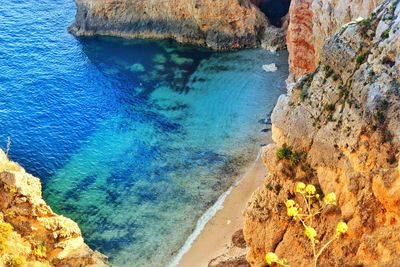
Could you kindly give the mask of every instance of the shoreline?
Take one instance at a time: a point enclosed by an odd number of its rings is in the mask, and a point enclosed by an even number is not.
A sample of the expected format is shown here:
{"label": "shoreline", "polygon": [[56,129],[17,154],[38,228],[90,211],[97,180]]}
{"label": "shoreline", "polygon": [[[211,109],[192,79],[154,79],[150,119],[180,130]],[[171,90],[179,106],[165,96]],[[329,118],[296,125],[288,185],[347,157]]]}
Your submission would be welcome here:
{"label": "shoreline", "polygon": [[[267,171],[263,163],[261,155],[262,146],[259,151],[256,160],[247,169],[244,173],[229,190],[222,194],[215,204],[200,218],[193,233],[189,236],[185,243],[170,263],[168,267],[198,267],[208,266],[210,262],[221,256],[232,257],[238,257],[246,254],[246,249],[237,248],[232,245],[232,237],[235,232],[243,228],[243,218],[242,213],[246,205],[248,200],[256,189],[261,185],[265,178]],[[266,139],[268,145],[271,141],[271,134],[269,133]]]}

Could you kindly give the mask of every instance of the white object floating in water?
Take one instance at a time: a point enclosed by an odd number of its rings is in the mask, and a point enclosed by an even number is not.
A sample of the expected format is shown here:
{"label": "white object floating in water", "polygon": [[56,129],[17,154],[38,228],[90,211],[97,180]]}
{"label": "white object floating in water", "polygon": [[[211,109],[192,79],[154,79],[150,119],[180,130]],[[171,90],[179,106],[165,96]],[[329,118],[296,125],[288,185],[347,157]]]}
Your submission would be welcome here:
{"label": "white object floating in water", "polygon": [[275,63],[271,63],[273,64],[267,64],[262,66],[263,70],[265,70],[267,72],[273,72],[277,71],[277,67]]}

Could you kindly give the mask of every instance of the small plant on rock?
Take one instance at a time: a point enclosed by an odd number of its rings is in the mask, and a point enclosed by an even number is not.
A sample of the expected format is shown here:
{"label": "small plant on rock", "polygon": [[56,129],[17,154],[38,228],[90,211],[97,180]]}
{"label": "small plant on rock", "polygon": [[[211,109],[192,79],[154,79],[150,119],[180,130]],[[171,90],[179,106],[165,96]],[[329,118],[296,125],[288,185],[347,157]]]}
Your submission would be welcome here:
{"label": "small plant on rock", "polygon": [[291,148],[286,145],[283,145],[283,146],[277,149],[276,154],[277,159],[280,160],[287,159],[287,160],[291,158],[292,152]]}
{"label": "small plant on rock", "polygon": [[381,37],[382,39],[386,39],[389,38],[390,29],[385,30],[383,33],[382,31]]}
{"label": "small plant on rock", "polygon": [[[301,182],[300,182],[296,184],[296,193],[300,194],[303,201],[303,205],[301,205],[292,199],[287,200],[285,204],[287,209],[287,213],[293,220],[302,224],[304,228],[304,235],[309,241],[313,253],[314,265],[316,267],[320,256],[328,248],[331,243],[340,238],[343,234],[347,232],[348,228],[347,224],[344,222],[340,222],[337,224],[335,232],[329,240],[324,244],[319,246],[318,234],[314,226],[314,218],[322,212],[328,206],[336,205],[336,196],[334,192],[327,194],[322,200],[315,187],[312,183],[307,185]],[[281,259],[273,252],[266,253],[266,263],[270,265],[275,263],[282,266],[289,267],[285,259]]]}
{"label": "small plant on rock", "polygon": [[278,148],[276,152],[276,156],[278,160],[289,160],[292,166],[296,166],[304,159],[306,155],[302,152],[292,151],[291,147],[288,147],[288,146],[284,144],[282,147]]}
{"label": "small plant on rock", "polygon": [[335,109],[335,104],[331,103],[330,104],[326,104],[324,107],[325,110],[331,112],[333,112]]}
{"label": "small plant on rock", "polygon": [[364,55],[358,55],[356,58],[356,60],[357,64],[361,65],[364,61],[365,57]]}
{"label": "small plant on rock", "polygon": [[304,101],[308,96],[308,94],[307,90],[302,90],[302,92],[300,94],[300,99],[303,103]]}

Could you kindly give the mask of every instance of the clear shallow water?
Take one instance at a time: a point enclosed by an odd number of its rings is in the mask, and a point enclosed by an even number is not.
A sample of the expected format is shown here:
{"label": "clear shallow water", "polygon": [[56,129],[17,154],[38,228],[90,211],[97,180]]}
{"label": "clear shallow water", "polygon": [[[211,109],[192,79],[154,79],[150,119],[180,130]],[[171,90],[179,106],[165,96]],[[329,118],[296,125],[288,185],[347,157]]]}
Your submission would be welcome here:
{"label": "clear shallow water", "polygon": [[[198,218],[231,184],[244,167],[255,159],[258,148],[263,142],[265,124],[259,122],[267,117],[278,97],[284,90],[283,81],[287,75],[287,53],[271,54],[262,50],[251,50],[229,53],[214,53],[208,50],[167,41],[127,40],[103,37],[76,39],[66,32],[66,28],[73,19],[75,8],[73,1],[61,0],[28,1],[4,0],[0,8],[0,120],[0,142],[4,148],[8,136],[12,138],[11,157],[22,164],[27,170],[42,179],[45,199],[57,212],[72,218],[78,222],[88,243],[110,257],[116,266],[163,266],[170,260],[193,230]],[[260,66],[274,62],[280,67],[276,73],[266,73]]]}

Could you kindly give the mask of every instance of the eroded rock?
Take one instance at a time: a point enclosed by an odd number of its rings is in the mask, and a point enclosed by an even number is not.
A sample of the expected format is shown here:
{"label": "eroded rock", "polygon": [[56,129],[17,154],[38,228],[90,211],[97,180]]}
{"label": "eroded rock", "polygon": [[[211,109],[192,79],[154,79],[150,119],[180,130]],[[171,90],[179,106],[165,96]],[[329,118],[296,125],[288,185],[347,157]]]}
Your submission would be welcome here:
{"label": "eroded rock", "polygon": [[[400,210],[397,205],[400,201],[400,17],[400,4],[395,1],[384,1],[369,18],[358,20],[345,25],[326,41],[319,52],[321,63],[312,74],[306,76],[294,85],[287,95],[280,97],[272,115],[272,130],[274,143],[266,147],[263,157],[270,173],[264,185],[255,192],[245,211],[244,235],[249,248],[247,258],[251,266],[265,266],[265,253],[273,252],[286,259],[291,266],[312,266],[312,251],[300,224],[292,221],[286,214],[285,200],[296,197],[294,190],[296,182],[312,183],[320,187],[323,193],[336,192],[337,206],[327,210],[317,218],[315,224],[320,242],[325,243],[335,231],[336,224],[341,220],[346,221],[350,229],[345,236],[332,244],[319,260],[319,266],[399,266],[400,260]],[[278,160],[275,155],[277,148],[286,144],[293,151],[305,153],[306,158],[297,165],[287,160]]]}
{"label": "eroded rock", "polygon": [[287,45],[289,52],[289,59],[290,71],[296,79],[304,75],[313,72],[318,64],[321,57],[321,50],[327,38],[331,37],[333,34],[345,24],[360,17],[366,18],[377,5],[384,0],[370,0],[364,1],[352,0],[348,1],[334,0],[292,0],[289,13],[289,24],[287,36]]}
{"label": "eroded rock", "polygon": [[0,150],[0,225],[10,225],[12,231],[8,233],[0,232],[1,240],[0,266],[15,266],[10,264],[19,262],[22,267],[25,263],[31,266],[108,266],[107,258],[100,253],[92,250],[85,244],[78,226],[76,223],[66,217],[55,214],[42,198],[41,188],[41,184],[39,179],[25,172],[23,168],[17,164],[8,160],[4,152]]}
{"label": "eroded rock", "polygon": [[70,26],[70,31],[79,36],[86,35],[109,35],[127,37],[154,38],[173,38],[180,42],[186,42],[205,45],[214,49],[223,50],[245,47],[254,47],[259,45],[261,41],[261,36],[269,24],[264,14],[248,0],[230,0],[224,1],[202,0],[165,0],[153,1],[135,0],[131,1],[125,0],[76,0],[77,10],[75,22]]}

